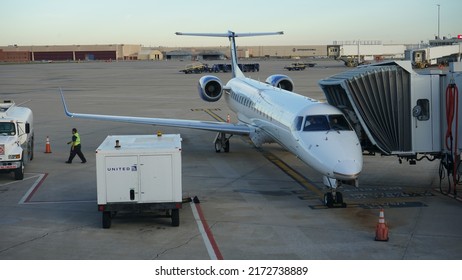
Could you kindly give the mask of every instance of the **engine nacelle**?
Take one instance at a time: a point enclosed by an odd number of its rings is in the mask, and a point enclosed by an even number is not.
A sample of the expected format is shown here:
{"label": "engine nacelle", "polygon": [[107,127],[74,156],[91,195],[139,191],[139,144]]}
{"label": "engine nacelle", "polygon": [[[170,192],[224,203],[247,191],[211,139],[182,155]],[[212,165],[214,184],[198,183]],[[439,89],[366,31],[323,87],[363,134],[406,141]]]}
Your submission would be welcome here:
{"label": "engine nacelle", "polygon": [[213,102],[217,101],[221,98],[223,90],[223,87],[220,79],[214,76],[203,76],[199,81],[198,85],[198,89],[200,96],[204,101]]}
{"label": "engine nacelle", "polygon": [[267,78],[265,82],[275,87],[276,87],[289,91],[293,91],[294,85],[292,79],[285,75],[279,74],[275,74],[277,75],[272,75]]}

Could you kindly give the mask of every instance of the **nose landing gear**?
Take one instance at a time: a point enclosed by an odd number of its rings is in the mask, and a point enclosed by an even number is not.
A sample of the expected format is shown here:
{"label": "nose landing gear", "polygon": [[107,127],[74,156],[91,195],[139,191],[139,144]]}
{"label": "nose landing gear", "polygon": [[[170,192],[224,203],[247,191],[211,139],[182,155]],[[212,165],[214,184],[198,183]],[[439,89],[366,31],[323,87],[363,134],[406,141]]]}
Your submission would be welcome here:
{"label": "nose landing gear", "polygon": [[334,189],[330,192],[326,192],[324,195],[324,204],[329,208],[346,208],[347,204],[343,202],[343,196],[341,192],[335,191],[335,189]]}
{"label": "nose landing gear", "polygon": [[328,207],[329,208],[346,208],[347,204],[343,202],[343,196],[341,192],[337,191],[336,190],[339,184],[337,180],[335,179],[324,176],[323,178],[324,184],[324,185],[330,189],[330,191],[325,193],[324,196],[324,205]]}

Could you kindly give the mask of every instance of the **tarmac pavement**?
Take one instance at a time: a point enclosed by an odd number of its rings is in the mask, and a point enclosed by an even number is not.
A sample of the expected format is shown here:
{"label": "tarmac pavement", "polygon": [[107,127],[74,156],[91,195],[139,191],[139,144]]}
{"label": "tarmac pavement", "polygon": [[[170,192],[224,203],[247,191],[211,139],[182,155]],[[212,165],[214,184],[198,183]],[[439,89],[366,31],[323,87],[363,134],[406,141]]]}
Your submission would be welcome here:
{"label": "tarmac pavement", "polygon": [[[439,192],[438,162],[420,161],[417,165],[399,164],[396,157],[364,156],[364,165],[359,188],[345,186],[342,190],[347,208],[328,209],[322,205],[323,186],[321,176],[276,144],[264,145],[262,149],[255,149],[244,137],[231,137],[231,153],[214,153],[214,133],[196,130],[75,119],[67,118],[64,114],[59,93],[61,87],[71,112],[186,119],[215,120],[205,111],[209,109],[225,120],[228,113],[233,121],[237,120],[223,100],[208,104],[198,97],[197,83],[202,74],[185,75],[178,72],[187,62],[116,62],[46,63],[11,65],[0,65],[0,96],[28,106],[34,111],[35,147],[34,160],[25,168],[25,180],[15,181],[12,175],[0,174],[0,260],[94,260],[98,259],[123,260],[208,260],[217,252],[227,260],[462,260],[462,202]],[[183,198],[199,198],[202,217],[194,216],[198,205],[186,201],[180,211],[180,227],[170,227],[170,220],[159,213],[121,213],[114,218],[110,229],[101,228],[101,213],[97,211],[96,194],[95,150],[107,135],[156,133],[159,129],[164,133],[180,133],[183,140]],[[316,66],[302,71],[288,72],[282,68],[291,61],[271,61],[260,61],[260,71],[247,75],[263,81],[271,74],[280,73],[289,75],[295,82],[295,92],[318,99],[325,98],[316,81],[349,69],[335,61],[318,61]],[[66,164],[72,127],[77,127],[82,139],[82,150],[88,161],[85,165],[76,157],[72,164]],[[385,209],[385,219],[389,228],[389,242],[373,241],[381,207]],[[50,139],[51,153],[44,153],[46,137]],[[217,74],[226,84],[231,74]],[[206,245],[211,238],[216,243],[210,247]],[[441,184],[446,191],[448,183],[444,180]],[[204,236],[204,228],[211,233]]]}

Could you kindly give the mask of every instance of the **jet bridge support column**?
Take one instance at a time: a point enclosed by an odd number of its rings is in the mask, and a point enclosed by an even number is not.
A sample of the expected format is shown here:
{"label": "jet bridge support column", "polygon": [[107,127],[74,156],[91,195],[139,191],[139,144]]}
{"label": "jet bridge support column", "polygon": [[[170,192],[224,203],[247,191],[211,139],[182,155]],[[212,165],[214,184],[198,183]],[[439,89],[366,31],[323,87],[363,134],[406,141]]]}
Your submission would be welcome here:
{"label": "jet bridge support column", "polygon": [[461,157],[462,141],[462,129],[460,129],[460,124],[462,124],[462,113],[460,112],[462,108],[462,101],[459,94],[459,90],[462,86],[462,63],[452,63],[450,66],[450,72],[446,79],[444,91],[442,89],[442,97],[445,101],[445,105],[443,109],[446,121],[443,125],[444,144],[442,148],[443,153],[440,165],[440,191],[444,193],[441,186],[441,182],[444,177],[443,171],[447,170],[448,183],[449,187],[447,193],[457,197],[458,193],[457,186],[461,183],[460,178],[462,174],[462,161]]}

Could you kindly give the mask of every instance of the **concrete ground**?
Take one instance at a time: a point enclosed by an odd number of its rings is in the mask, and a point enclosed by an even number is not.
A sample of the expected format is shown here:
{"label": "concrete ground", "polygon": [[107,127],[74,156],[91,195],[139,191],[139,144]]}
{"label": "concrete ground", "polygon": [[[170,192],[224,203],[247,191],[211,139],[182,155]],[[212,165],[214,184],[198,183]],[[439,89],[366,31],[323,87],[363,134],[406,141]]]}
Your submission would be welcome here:
{"label": "concrete ground", "polygon": [[[213,143],[214,133],[195,130],[156,127],[141,125],[72,119],[64,115],[58,88],[63,90],[70,110],[74,112],[204,120],[212,120],[209,109],[223,119],[229,114],[232,122],[236,119],[223,100],[211,104],[200,100],[196,87],[201,74],[184,75],[178,72],[187,62],[162,62],[145,62],[42,63],[18,65],[0,65],[0,96],[28,106],[34,111],[35,141],[35,158],[26,168],[25,180],[15,181],[10,174],[0,174],[0,260],[52,259],[81,260],[109,259],[136,260],[198,260],[214,258],[219,254],[226,260],[298,260],[337,260],[342,259],[365,260],[429,260],[462,260],[462,202],[439,192],[438,162],[420,161],[417,165],[399,164],[396,157],[365,156],[359,188],[345,187],[341,190],[349,207],[338,209],[327,209],[322,204],[322,179],[317,173],[277,145],[265,145],[262,150],[255,149],[244,137],[232,137],[230,153],[215,153]],[[96,206],[96,179],[94,151],[107,135],[156,133],[158,129],[166,133],[180,133],[183,139],[183,197],[198,197],[200,204],[185,202],[180,212],[180,227],[170,227],[170,219],[158,214],[121,214],[114,218],[111,229],[101,229],[101,215]],[[349,69],[334,61],[318,61],[316,67],[297,72],[288,72],[282,68],[291,61],[260,61],[261,72],[247,74],[253,78],[264,81],[269,74],[280,73],[291,75],[295,83],[295,92],[322,100],[323,94],[316,81]],[[71,165],[65,164],[69,153],[68,143],[73,126],[78,129],[82,138],[82,148],[88,162],[82,165],[77,157]],[[384,208],[385,219],[389,228],[389,242],[374,241],[380,208]],[[53,153],[44,153],[47,136]],[[217,74],[226,83],[230,74]],[[445,191],[448,185],[444,179],[442,186]],[[211,230],[204,235],[204,227]]]}

